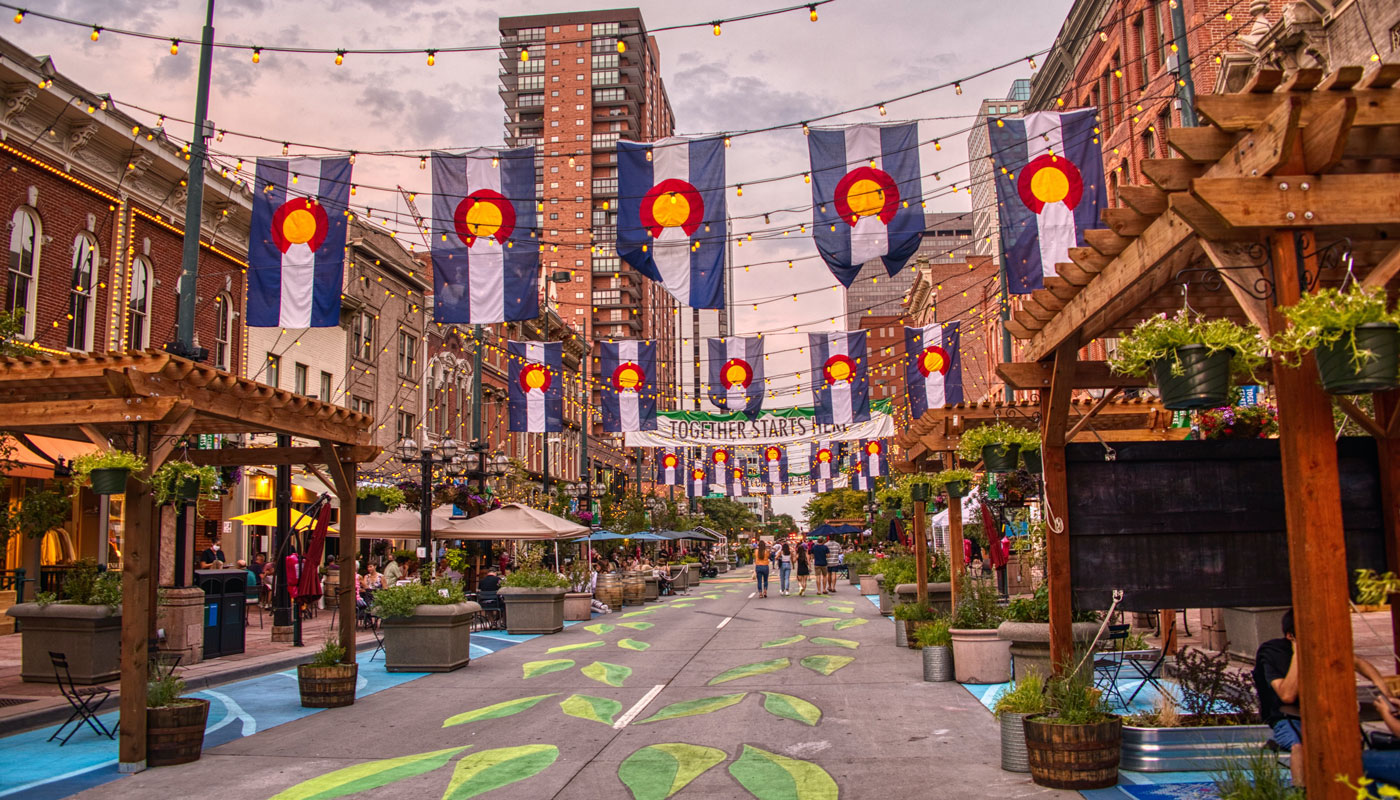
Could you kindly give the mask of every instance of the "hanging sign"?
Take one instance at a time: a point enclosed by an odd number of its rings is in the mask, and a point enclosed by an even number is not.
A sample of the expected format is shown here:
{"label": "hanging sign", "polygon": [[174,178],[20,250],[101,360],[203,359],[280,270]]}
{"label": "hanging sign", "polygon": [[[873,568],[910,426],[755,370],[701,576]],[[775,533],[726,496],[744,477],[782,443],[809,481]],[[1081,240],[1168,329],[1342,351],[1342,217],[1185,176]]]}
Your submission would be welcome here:
{"label": "hanging sign", "polygon": [[694,411],[658,411],[656,431],[632,431],[625,434],[625,445],[637,447],[682,447],[704,445],[754,446],[772,444],[789,444],[819,440],[851,440],[889,438],[896,433],[889,400],[872,402],[869,421],[835,425],[817,424],[813,407],[764,410],[752,419],[741,413],[713,413]]}

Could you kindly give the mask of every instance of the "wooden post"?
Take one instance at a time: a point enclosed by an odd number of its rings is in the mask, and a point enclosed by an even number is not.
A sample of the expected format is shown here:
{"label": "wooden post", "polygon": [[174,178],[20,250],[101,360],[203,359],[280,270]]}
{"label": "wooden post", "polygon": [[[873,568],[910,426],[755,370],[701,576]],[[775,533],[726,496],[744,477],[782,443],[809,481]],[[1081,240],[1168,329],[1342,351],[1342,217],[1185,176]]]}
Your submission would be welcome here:
{"label": "wooden post", "polygon": [[1076,342],[1070,340],[1055,352],[1050,389],[1041,393],[1043,475],[1046,525],[1046,580],[1048,588],[1050,618],[1049,622],[1052,670],[1057,674],[1073,660],[1072,609],[1067,474],[1065,449],[1068,412],[1076,369],[1077,349]]}
{"label": "wooden post", "polygon": [[[1375,418],[1379,428],[1387,434],[1377,439],[1382,507],[1382,517],[1385,535],[1388,571],[1400,574],[1400,439],[1396,435],[1400,430],[1397,425],[1400,414],[1400,398],[1396,397],[1394,392],[1379,392],[1372,395],[1375,409]],[[1393,601],[1389,600],[1391,607],[1392,631],[1400,631],[1400,609]],[[1400,673],[1400,657],[1396,658],[1396,670]],[[1393,651],[1395,641],[1400,641],[1400,636],[1393,636]]]}
{"label": "wooden post", "polygon": [[[156,566],[153,562],[154,504],[152,494],[138,489],[127,494],[123,560],[119,716],[119,773],[134,773],[146,769],[146,715],[148,668],[148,644],[154,617],[152,599]],[[134,429],[132,452],[149,460],[152,455],[150,423],[136,423]],[[148,463],[147,468],[131,476],[130,486],[137,487],[149,481],[152,469]]]}
{"label": "wooden post", "polygon": [[914,502],[914,554],[916,562],[917,601],[919,606],[925,608],[929,607],[928,583],[929,579],[928,566],[928,552],[926,532],[925,502],[920,500]]}
{"label": "wooden post", "polygon": [[[1304,782],[1309,797],[1338,800],[1354,797],[1354,792],[1336,781],[1337,776],[1360,777],[1361,769],[1358,708],[1353,673],[1353,638],[1349,615],[1344,533],[1331,398],[1320,388],[1314,356],[1307,352],[1298,367],[1291,367],[1276,355],[1273,359],[1273,378],[1278,400],[1281,456],[1293,605],[1297,635],[1295,655],[1299,660],[1301,714],[1306,728]],[[1271,233],[1270,246],[1278,306],[1270,309],[1271,327],[1277,332],[1287,325],[1280,308],[1296,304],[1305,288],[1300,273],[1318,274],[1316,238],[1310,230]]]}
{"label": "wooden post", "polygon": [[955,611],[960,600],[964,585],[964,545],[961,498],[950,492],[948,500],[949,522],[949,539],[950,577],[952,592],[952,603]]}
{"label": "wooden post", "polygon": [[338,605],[338,641],[345,649],[341,662],[347,664],[355,663],[356,655],[355,616],[356,612],[357,580],[355,560],[357,554],[356,509],[357,492],[356,487],[357,464],[353,461],[342,461],[337,448],[329,442],[323,442],[321,451],[340,504],[339,532],[340,542],[338,561],[339,568]]}

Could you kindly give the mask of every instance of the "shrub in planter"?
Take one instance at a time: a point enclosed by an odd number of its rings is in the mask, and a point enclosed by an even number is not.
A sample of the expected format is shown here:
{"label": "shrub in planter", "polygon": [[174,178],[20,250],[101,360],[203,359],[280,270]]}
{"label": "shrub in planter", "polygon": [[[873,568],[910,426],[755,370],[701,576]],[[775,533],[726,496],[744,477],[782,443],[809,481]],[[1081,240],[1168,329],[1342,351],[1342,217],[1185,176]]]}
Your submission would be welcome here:
{"label": "shrub in planter", "polygon": [[72,490],[75,495],[84,487],[91,486],[93,493],[101,495],[124,494],[130,473],[140,471],[146,467],[145,459],[135,454],[120,450],[113,450],[83,454],[74,459],[71,465],[72,477]]}
{"label": "shrub in planter", "polygon": [[91,685],[114,679],[120,675],[121,575],[114,571],[100,572],[95,561],[85,558],[70,571],[63,585],[63,600],[49,592],[38,592],[34,602],[18,604],[6,610],[6,614],[22,623],[24,630],[21,639],[21,676],[24,681],[52,683],[55,679],[48,652],[65,652],[75,684]]}
{"label": "shrub in planter", "polygon": [[1030,771],[1023,720],[1028,716],[1045,713],[1046,707],[1044,677],[1036,670],[1030,670],[997,697],[993,710],[1000,722],[1001,740],[1001,766],[1003,770],[1022,773]]}
{"label": "shrub in planter", "polygon": [[1018,427],[1004,421],[965,430],[959,441],[958,455],[963,461],[973,463],[981,460],[988,472],[1010,472],[1016,469],[1020,452],[1024,448],[1038,450],[1040,441],[1038,433]]}
{"label": "shrub in planter", "polygon": [[1047,713],[1029,716],[1023,720],[1032,782],[1051,788],[1079,790],[1106,788],[1118,784],[1122,718],[1112,713],[1104,697],[1093,687],[1091,676],[1081,672],[1053,679],[1047,685]]}
{"label": "shrub in planter", "polygon": [[470,663],[470,626],[480,607],[477,603],[465,601],[460,584],[448,579],[440,579],[429,585],[414,583],[382,589],[375,593],[372,612],[384,620],[386,669],[391,672],[434,671],[451,671]]}
{"label": "shrub in planter", "polygon": [[899,603],[894,606],[893,613],[894,619],[904,623],[904,636],[902,640],[897,639],[896,645],[916,649],[914,634],[920,629],[937,619],[936,613],[932,608],[915,603]]}
{"label": "shrub in planter", "polygon": [[200,466],[184,461],[167,461],[152,474],[151,485],[155,500],[158,505],[179,501],[205,499],[211,498],[219,476],[218,470],[212,466]]}
{"label": "shrub in planter", "polygon": [[328,638],[309,663],[298,665],[298,683],[302,707],[312,708],[333,708],[347,706],[354,704],[358,669],[357,663],[341,663],[347,650],[334,638]]}
{"label": "shrub in planter", "polygon": [[950,682],[954,677],[951,634],[949,621],[946,616],[940,615],[936,619],[917,628],[912,637],[916,646],[922,649],[924,668],[924,680],[930,682]]}
{"label": "shrub in planter", "polygon": [[1295,305],[1281,309],[1291,325],[1271,338],[1270,346],[1294,366],[1305,351],[1314,351],[1323,388],[1331,394],[1360,394],[1395,388],[1400,370],[1400,314],[1387,308],[1386,292],[1381,287],[1369,288],[1353,282],[1348,290],[1324,289],[1303,296]]}
{"label": "shrub in planter", "polygon": [[977,478],[970,469],[956,468],[942,471],[934,475],[930,482],[934,488],[944,488],[949,496],[965,497]]}
{"label": "shrub in planter", "polygon": [[1010,680],[1010,642],[998,638],[997,628],[1004,618],[1003,610],[998,604],[998,590],[989,582],[968,580],[963,583],[951,624],[951,631],[956,679],[962,683],[983,684],[1004,683]]}
{"label": "shrub in planter", "polygon": [[845,556],[844,562],[847,566],[848,579],[850,584],[857,585],[861,574],[870,574],[869,570],[875,560],[874,556],[866,552],[857,551]]}
{"label": "shrub in planter", "polygon": [[157,674],[152,676],[147,688],[147,730],[146,734],[147,766],[153,767],[187,763],[200,759],[210,703],[208,700],[184,697],[185,686],[184,681],[172,674]]}
{"label": "shrub in planter", "polygon": [[504,602],[507,628],[510,633],[528,633],[547,634],[562,631],[565,595],[572,586],[569,579],[541,566],[542,548],[530,546],[525,548],[521,557],[521,568],[507,576],[503,582],[500,595]]}
{"label": "shrub in planter", "polygon": [[1129,333],[1120,338],[1116,352],[1110,362],[1110,368],[1116,373],[1153,378],[1158,387],[1164,407],[1173,410],[1185,410],[1226,406],[1232,374],[1249,373],[1264,361],[1264,343],[1257,328],[1241,326],[1226,319],[1204,320],[1183,312],[1173,317],[1155,316],[1143,321]]}
{"label": "shrub in planter", "polygon": [[380,513],[394,510],[405,504],[404,491],[395,486],[359,486],[357,490],[357,513]]}

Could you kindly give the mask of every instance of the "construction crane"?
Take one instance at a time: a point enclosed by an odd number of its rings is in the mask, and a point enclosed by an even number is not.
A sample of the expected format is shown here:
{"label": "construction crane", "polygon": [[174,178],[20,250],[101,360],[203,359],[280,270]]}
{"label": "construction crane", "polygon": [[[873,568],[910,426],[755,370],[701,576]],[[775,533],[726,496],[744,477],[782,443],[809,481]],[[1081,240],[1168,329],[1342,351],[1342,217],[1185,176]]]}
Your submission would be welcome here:
{"label": "construction crane", "polygon": [[426,248],[431,249],[431,243],[429,233],[429,228],[425,225],[425,221],[417,207],[413,194],[400,185],[396,185],[397,189],[405,201]]}

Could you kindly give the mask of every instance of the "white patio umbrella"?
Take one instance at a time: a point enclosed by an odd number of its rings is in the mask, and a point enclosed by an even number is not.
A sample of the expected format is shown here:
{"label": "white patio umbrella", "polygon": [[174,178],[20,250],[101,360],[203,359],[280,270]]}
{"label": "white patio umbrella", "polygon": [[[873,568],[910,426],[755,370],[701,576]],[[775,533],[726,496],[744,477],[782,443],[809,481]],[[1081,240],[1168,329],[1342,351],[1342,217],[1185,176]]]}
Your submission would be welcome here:
{"label": "white patio umbrella", "polygon": [[[419,511],[407,508],[401,508],[391,512],[356,515],[356,535],[358,539],[417,539],[421,532],[421,516]],[[433,508],[430,525],[435,534],[451,523],[452,507],[449,503]]]}
{"label": "white patio umbrella", "polygon": [[488,540],[506,539],[535,540],[543,541],[573,538],[589,534],[592,530],[587,526],[521,504],[511,503],[473,518],[462,520],[450,520],[440,528],[434,524],[434,537],[441,539]]}

